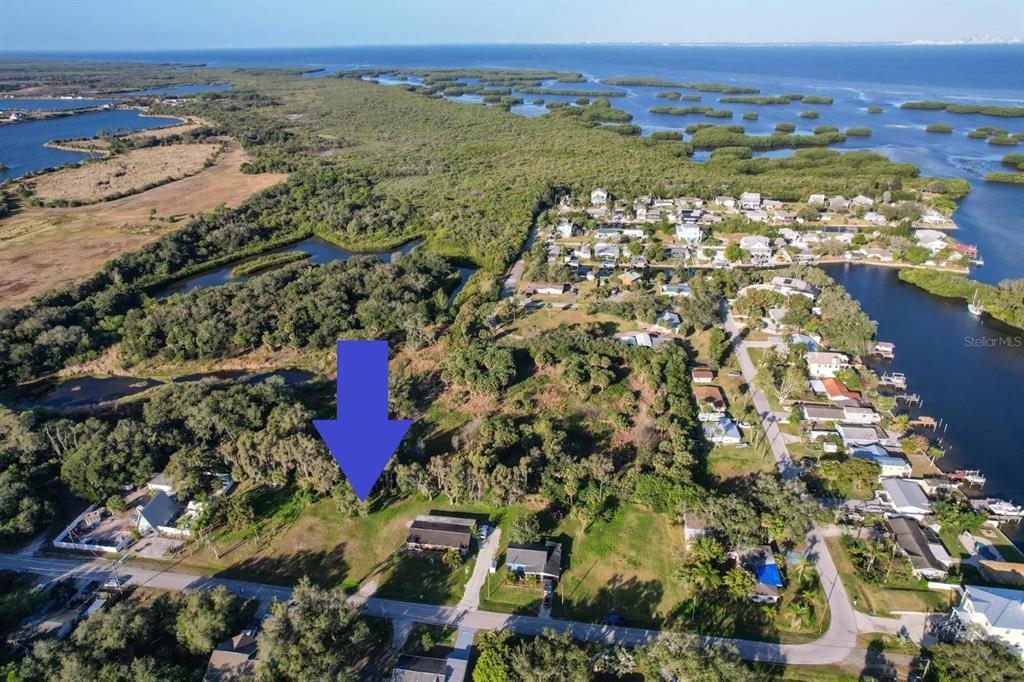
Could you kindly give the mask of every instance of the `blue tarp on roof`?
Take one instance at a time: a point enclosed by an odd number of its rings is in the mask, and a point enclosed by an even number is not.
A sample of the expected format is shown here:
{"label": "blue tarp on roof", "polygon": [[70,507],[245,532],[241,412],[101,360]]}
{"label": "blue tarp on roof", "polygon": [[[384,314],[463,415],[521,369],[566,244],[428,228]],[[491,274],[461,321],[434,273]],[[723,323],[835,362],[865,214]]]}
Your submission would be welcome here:
{"label": "blue tarp on roof", "polygon": [[760,564],[756,570],[758,581],[762,584],[774,587],[781,587],[783,584],[778,568],[774,563]]}

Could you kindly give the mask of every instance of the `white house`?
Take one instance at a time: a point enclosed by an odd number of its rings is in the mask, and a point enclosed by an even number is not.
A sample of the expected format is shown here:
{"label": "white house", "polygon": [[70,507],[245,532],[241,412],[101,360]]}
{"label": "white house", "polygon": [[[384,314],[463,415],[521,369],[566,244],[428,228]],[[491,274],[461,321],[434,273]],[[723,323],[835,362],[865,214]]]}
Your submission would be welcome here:
{"label": "white house", "polygon": [[748,252],[753,259],[766,259],[771,257],[772,251],[770,243],[767,237],[760,235],[747,235],[742,237],[739,244],[740,248]]}
{"label": "white house", "polygon": [[714,204],[729,209],[734,209],[737,205],[737,201],[734,197],[728,196],[717,196],[714,200]]}
{"label": "white house", "polygon": [[608,194],[603,188],[595,188],[590,194],[590,201],[593,206],[604,206],[607,202],[608,198]]}
{"label": "white house", "polygon": [[947,247],[946,235],[940,231],[927,229],[915,230],[914,235],[918,245],[922,246],[934,252],[939,251]]}
{"label": "white house", "polygon": [[660,294],[671,298],[691,296],[691,287],[687,284],[675,284],[667,283],[661,285]]}
{"label": "white house", "polygon": [[620,246],[604,243],[596,243],[594,249],[594,257],[599,259],[602,258],[618,258],[620,254]]}
{"label": "white house", "polygon": [[715,421],[708,421],[704,422],[703,430],[706,438],[711,442],[717,444],[737,444],[741,442],[741,434],[739,429],[735,422],[727,415],[722,415]]}
{"label": "white house", "polygon": [[875,424],[881,422],[881,415],[871,407],[867,406],[851,406],[847,405],[842,408],[844,413],[844,420],[849,423],[854,424]]}
{"label": "white house", "polygon": [[740,195],[739,204],[742,209],[748,209],[750,210],[760,208],[761,204],[761,197],[760,193],[752,192],[744,192]]}
{"label": "white house", "polygon": [[870,198],[863,195],[858,195],[850,201],[851,205],[856,207],[869,208],[874,205],[874,201]]}
{"label": "white house", "polygon": [[841,195],[832,196],[828,201],[829,210],[834,212],[839,211],[844,211],[849,208],[850,202]]}
{"label": "white house", "polygon": [[681,320],[678,314],[671,310],[664,310],[658,317],[652,329],[666,333],[676,332],[681,324]]}
{"label": "white house", "polygon": [[961,625],[963,635],[969,639],[983,638],[1000,642],[1018,657],[1024,654],[1024,591],[1002,588],[965,585],[963,595],[958,606],[954,607],[951,614]]}
{"label": "white house", "polygon": [[880,477],[897,477],[906,478],[912,476],[912,468],[908,461],[901,457],[891,455],[885,448],[876,443],[870,445],[854,447],[852,451],[853,456],[871,460],[880,467]]}
{"label": "white house", "polygon": [[562,238],[568,238],[573,236],[578,233],[576,226],[570,221],[567,220],[560,223],[555,229],[557,235]]}
{"label": "white house", "polygon": [[846,447],[853,449],[863,446],[867,446],[880,443],[886,439],[886,433],[879,428],[873,425],[861,425],[839,424],[836,429]]}
{"label": "white house", "polygon": [[703,230],[699,225],[691,223],[683,223],[676,226],[675,230],[676,238],[683,241],[692,242],[699,242],[703,237]]}
{"label": "white house", "polygon": [[847,356],[843,354],[834,352],[809,352],[805,356],[808,366],[809,375],[814,378],[834,378],[837,372],[849,367],[849,360]]}
{"label": "white house", "polygon": [[815,206],[824,206],[826,203],[826,196],[823,194],[811,194],[808,200],[808,204]]}
{"label": "white house", "polygon": [[880,262],[893,262],[894,258],[893,254],[890,250],[883,248],[866,248],[861,250],[862,255],[869,260],[876,260]]}
{"label": "white house", "polygon": [[532,293],[546,295],[560,295],[569,291],[570,287],[568,283],[550,282],[528,282],[526,285],[526,294]]}
{"label": "white house", "polygon": [[912,479],[887,477],[880,480],[884,490],[877,494],[887,502],[894,512],[915,518],[920,518],[930,513],[930,504],[921,486]]}

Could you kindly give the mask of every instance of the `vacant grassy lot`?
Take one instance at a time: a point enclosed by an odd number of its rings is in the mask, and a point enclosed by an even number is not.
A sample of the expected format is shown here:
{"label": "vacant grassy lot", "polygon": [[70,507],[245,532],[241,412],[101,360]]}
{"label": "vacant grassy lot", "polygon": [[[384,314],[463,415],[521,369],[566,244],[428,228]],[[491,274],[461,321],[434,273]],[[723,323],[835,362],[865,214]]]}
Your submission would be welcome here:
{"label": "vacant grassy lot", "polygon": [[137,149],[115,156],[85,163],[81,165],[48,173],[30,181],[34,188],[35,196],[45,202],[64,200],[75,202],[95,202],[111,196],[135,192],[157,183],[167,182],[193,174],[201,170],[206,162],[212,158],[220,146],[216,144],[178,144]]}
{"label": "vacant grassy lot", "polygon": [[209,211],[221,203],[233,207],[254,193],[279,182],[287,176],[280,174],[247,175],[240,172],[240,167],[249,157],[236,143],[229,143],[228,151],[220,155],[214,165],[193,176],[118,200],[73,208],[23,208],[0,221],[0,298],[6,307],[24,304],[34,295],[70,284],[92,274],[106,261],[124,252],[137,249],[192,215]]}
{"label": "vacant grassy lot", "polygon": [[740,444],[746,447],[734,445],[716,445],[710,452],[708,458],[708,465],[711,473],[720,479],[726,479],[740,477],[753,473],[771,472],[776,469],[775,460],[762,441],[757,448],[748,443]]}

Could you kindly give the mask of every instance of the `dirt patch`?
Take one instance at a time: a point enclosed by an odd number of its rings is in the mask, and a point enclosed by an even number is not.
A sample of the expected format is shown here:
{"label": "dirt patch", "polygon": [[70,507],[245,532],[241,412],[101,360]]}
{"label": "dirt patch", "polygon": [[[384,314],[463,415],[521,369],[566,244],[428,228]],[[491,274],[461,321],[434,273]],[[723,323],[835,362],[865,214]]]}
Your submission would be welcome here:
{"label": "dirt patch", "polygon": [[233,141],[213,166],[193,176],[118,200],[74,208],[33,208],[23,209],[0,221],[0,306],[11,307],[25,303],[34,295],[80,280],[96,271],[102,263],[154,240],[163,233],[180,226],[189,216],[210,211],[220,203],[235,206],[254,193],[286,179],[284,174],[247,175],[240,172],[240,166],[249,156]]}
{"label": "dirt patch", "polygon": [[212,161],[220,148],[218,144],[178,144],[132,150],[126,153],[45,174],[31,181],[35,196],[45,202],[60,200],[83,202],[95,202],[113,195],[124,195],[161,182],[192,175],[200,171],[206,163]]}

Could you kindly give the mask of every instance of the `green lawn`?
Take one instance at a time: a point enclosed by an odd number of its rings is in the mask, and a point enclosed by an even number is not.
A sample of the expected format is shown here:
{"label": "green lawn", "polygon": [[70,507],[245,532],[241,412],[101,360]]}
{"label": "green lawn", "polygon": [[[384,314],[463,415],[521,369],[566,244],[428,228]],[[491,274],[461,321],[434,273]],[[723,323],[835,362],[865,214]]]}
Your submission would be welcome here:
{"label": "green lawn", "polygon": [[422,551],[424,552],[403,551],[394,555],[379,575],[379,587],[374,595],[382,598],[436,604],[454,605],[463,597],[466,583],[471,575],[476,557],[475,551],[471,552],[460,566],[450,567],[443,562],[441,552]]}
{"label": "green lawn", "polygon": [[536,615],[540,608],[543,596],[542,587],[539,583],[518,582],[511,575],[504,564],[504,558],[500,558],[499,563],[499,569],[493,574],[489,574],[481,591],[481,609],[506,613]]}
{"label": "green lawn", "polygon": [[759,447],[754,447],[747,443],[745,447],[730,445],[717,445],[713,447],[708,456],[708,465],[711,473],[720,479],[726,479],[744,476],[751,473],[770,472],[775,470],[776,466],[774,459],[763,444]]}

